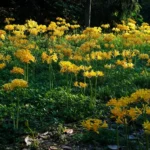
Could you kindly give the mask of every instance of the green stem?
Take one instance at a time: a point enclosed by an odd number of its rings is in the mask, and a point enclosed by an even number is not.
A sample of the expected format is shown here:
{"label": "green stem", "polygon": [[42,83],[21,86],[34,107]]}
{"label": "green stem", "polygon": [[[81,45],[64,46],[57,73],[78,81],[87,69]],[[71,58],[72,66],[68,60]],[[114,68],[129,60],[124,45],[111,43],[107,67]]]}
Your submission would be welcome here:
{"label": "green stem", "polygon": [[128,136],[128,128],[127,124],[125,124],[126,132],[126,141],[127,149],[129,149],[129,145]]}
{"label": "green stem", "polygon": [[[84,75],[84,83],[86,83],[86,77]],[[84,87],[84,95],[85,93],[86,87],[85,89]]]}
{"label": "green stem", "polygon": [[149,136],[150,135],[146,134],[146,150],[149,150]]}
{"label": "green stem", "polygon": [[137,139],[138,135],[136,131],[136,127],[134,121],[133,123],[133,127],[136,134],[137,142],[137,143],[139,146],[139,150],[142,150],[141,145],[139,138],[138,137]]}
{"label": "green stem", "polygon": [[16,124],[15,119],[15,115],[13,114],[12,118],[13,116],[13,125],[15,131],[16,128]]}
{"label": "green stem", "polygon": [[16,116],[17,114],[16,119],[16,129],[18,129],[19,123],[19,96],[17,99],[17,112]]}
{"label": "green stem", "polygon": [[92,99],[93,96],[93,92],[91,79],[89,79],[90,87],[90,93]]}
{"label": "green stem", "polygon": [[28,81],[28,70],[29,66],[28,68],[28,62],[27,65],[27,83]]}
{"label": "green stem", "polygon": [[90,88],[90,92],[91,102],[91,107],[94,107],[95,105],[95,101],[93,97],[93,91],[91,79],[89,79]]}
{"label": "green stem", "polygon": [[50,63],[49,66],[49,86],[51,90],[53,88],[52,77],[53,73],[52,72],[52,68]]}
{"label": "green stem", "polygon": [[67,91],[69,88],[69,73],[67,71]]}
{"label": "green stem", "polygon": [[72,80],[72,73],[70,76],[70,82],[69,87],[71,90]]}
{"label": "green stem", "polygon": [[26,80],[26,64],[24,64],[24,80]]}
{"label": "green stem", "polygon": [[96,100],[97,88],[97,76],[95,79],[95,95],[94,96]]}
{"label": "green stem", "polygon": [[119,136],[118,125],[117,126],[117,134],[116,132],[117,136],[116,134],[116,139],[118,150],[119,148]]}

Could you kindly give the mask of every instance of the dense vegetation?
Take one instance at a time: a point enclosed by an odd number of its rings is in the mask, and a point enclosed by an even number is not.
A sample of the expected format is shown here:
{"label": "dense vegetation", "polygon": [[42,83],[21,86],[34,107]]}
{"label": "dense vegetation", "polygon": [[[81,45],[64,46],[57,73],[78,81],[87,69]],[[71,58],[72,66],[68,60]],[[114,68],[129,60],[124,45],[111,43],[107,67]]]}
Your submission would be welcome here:
{"label": "dense vegetation", "polygon": [[142,23],[141,27],[133,19],[129,19],[118,24],[114,28],[110,28],[110,24],[103,24],[99,27],[88,27],[84,29],[80,29],[80,25],[76,24],[70,24],[64,19],[57,17],[55,22],[51,21],[48,25],[39,24],[33,20],[28,20],[23,24],[13,24],[14,18],[6,18],[6,24],[3,30],[0,30],[0,132],[1,134],[0,139],[1,143],[0,145],[4,150],[9,145],[19,144],[18,149],[26,145],[19,142],[23,137],[28,135],[33,139],[31,143],[26,140],[27,147],[40,148],[40,141],[37,140],[38,132],[43,132],[48,130],[53,125],[56,127],[61,125],[59,132],[63,134],[67,124],[72,124],[71,128],[74,128],[73,124],[85,129],[76,133],[72,137],[74,144],[85,143],[90,143],[98,145],[104,149],[107,149],[106,145],[115,144],[118,146],[124,146],[128,149],[149,149],[149,138],[150,126],[149,119],[150,109],[149,105],[150,97],[150,44],[150,27],[148,23]]}
{"label": "dense vegetation", "polygon": [[65,149],[84,150],[97,149],[122,149],[149,150],[150,144],[150,49],[150,23],[149,12],[150,0],[91,0],[27,0],[23,1],[15,0],[5,0],[0,7],[0,149],[23,149],[52,150],[56,149],[60,150]]}
{"label": "dense vegetation", "polygon": [[62,17],[66,19],[70,22],[74,20],[78,21],[79,24],[83,26],[86,25],[86,21],[89,17],[89,9],[88,9],[90,2],[91,1],[91,26],[98,26],[103,23],[110,23],[114,25],[115,22],[119,23],[118,22],[123,19],[124,20],[130,17],[136,19],[140,24],[142,21],[142,17],[144,21],[149,22],[149,11],[150,1],[148,0],[124,0],[126,1],[118,0],[66,0],[32,0],[27,0],[23,1],[15,0],[5,0],[2,5],[1,3],[0,12],[0,20],[3,24],[3,20],[7,17],[11,17],[16,18],[16,23],[24,23],[24,20],[28,19],[32,19],[37,21],[40,23],[50,23],[47,21],[51,20],[55,20],[56,17]]}

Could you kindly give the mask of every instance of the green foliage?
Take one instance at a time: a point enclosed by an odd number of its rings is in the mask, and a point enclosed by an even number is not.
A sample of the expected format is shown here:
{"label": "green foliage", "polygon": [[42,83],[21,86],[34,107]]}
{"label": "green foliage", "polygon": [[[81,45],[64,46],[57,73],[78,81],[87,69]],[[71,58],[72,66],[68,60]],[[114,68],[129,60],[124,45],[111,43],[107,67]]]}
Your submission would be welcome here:
{"label": "green foliage", "polygon": [[53,117],[57,118],[66,122],[71,122],[78,121],[87,117],[92,114],[93,109],[90,105],[90,98],[81,94],[73,94],[69,91],[64,88],[58,88],[47,92],[46,94],[46,98],[48,102],[47,108],[48,110],[49,115],[53,116]]}
{"label": "green foliage", "polygon": [[101,145],[101,146],[105,146],[110,144],[114,144],[116,141],[116,132],[115,130],[103,129],[99,129],[99,134],[96,133],[91,131],[86,131],[82,133],[76,134],[73,136],[73,138],[81,143],[95,144],[96,145],[97,143]]}
{"label": "green foliage", "polygon": [[142,0],[140,2],[141,8],[142,6],[141,13],[142,17],[143,15],[143,21],[146,22],[150,23],[150,16],[147,14],[149,14],[150,6],[150,0],[146,0],[142,1]]}
{"label": "green foliage", "polygon": [[[115,25],[116,21],[117,23],[120,22],[122,20],[126,20],[128,18],[135,18],[137,20],[141,21],[140,10],[141,8],[137,0],[124,0],[126,1],[118,0],[106,0],[98,1],[94,0],[93,2],[92,17],[92,22],[96,24],[97,25],[104,23],[112,23],[110,24]],[[100,16],[100,18],[97,18],[97,16]]]}

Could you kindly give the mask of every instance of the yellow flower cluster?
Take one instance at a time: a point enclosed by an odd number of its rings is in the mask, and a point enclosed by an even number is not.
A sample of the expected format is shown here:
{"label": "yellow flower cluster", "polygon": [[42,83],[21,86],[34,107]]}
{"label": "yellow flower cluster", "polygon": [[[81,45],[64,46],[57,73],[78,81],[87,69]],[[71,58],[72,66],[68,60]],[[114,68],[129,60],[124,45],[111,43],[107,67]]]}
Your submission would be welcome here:
{"label": "yellow flower cluster", "polygon": [[75,41],[73,42],[77,43],[82,40],[86,39],[86,35],[84,34],[75,34],[71,35],[67,35],[65,36],[66,40],[71,41]]}
{"label": "yellow flower cluster", "polygon": [[147,62],[146,66],[150,66],[150,59],[148,59]]}
{"label": "yellow flower cluster", "polygon": [[4,30],[0,30],[0,39],[5,40],[5,38],[6,32]]}
{"label": "yellow flower cluster", "polygon": [[130,30],[135,30],[136,29],[136,25],[134,23],[130,22],[128,22],[128,27],[129,25]]}
{"label": "yellow flower cluster", "polygon": [[[64,35],[65,31],[69,30],[69,26],[70,27],[72,26],[68,23],[66,23],[66,20],[62,18],[58,17],[55,19],[58,20],[57,22],[51,21],[48,27],[47,28],[48,31],[51,31],[49,33],[51,34],[51,38],[55,38],[54,39],[57,37],[62,37],[60,36]],[[73,29],[73,26],[72,27]]]}
{"label": "yellow flower cluster", "polygon": [[110,27],[110,24],[102,24],[101,27],[106,29]]}
{"label": "yellow flower cluster", "polygon": [[137,107],[133,108],[132,107],[128,109],[124,107],[115,106],[115,107],[111,109],[111,118],[115,118],[116,119],[116,123],[123,124],[127,124],[128,119],[130,118],[129,122],[131,120],[133,121],[137,119],[142,113],[142,110],[138,108]]}
{"label": "yellow flower cluster", "polygon": [[118,123],[125,124],[127,123],[127,117],[129,120],[129,117],[132,121],[136,120],[144,111],[146,114],[150,114],[150,107],[147,105],[142,105],[142,107],[141,108],[135,107],[133,107],[133,104],[136,103],[141,102],[139,103],[144,102],[148,104],[150,103],[150,90],[148,89],[140,89],[133,93],[132,93],[130,97],[122,97],[119,99],[118,100],[114,98],[107,102],[106,106],[113,106],[113,108],[111,110],[112,115],[111,117],[116,119],[117,124]]}
{"label": "yellow flower cluster", "polygon": [[85,39],[89,38],[87,39],[91,38],[89,39],[95,39],[99,38],[101,34],[101,30],[103,30],[99,27],[88,27],[84,30],[83,31],[82,33],[85,35]]}
{"label": "yellow flower cluster", "polygon": [[130,58],[136,56],[136,53],[132,50],[123,50],[121,54],[124,58]]}
{"label": "yellow flower cluster", "polygon": [[74,81],[74,86],[77,87],[82,88],[86,88],[88,86],[87,83],[83,82],[85,83],[76,81],[75,83]]}
{"label": "yellow flower cluster", "polygon": [[81,26],[77,24],[75,25],[70,25],[71,30],[72,29],[76,29],[80,27]]}
{"label": "yellow flower cluster", "polygon": [[79,54],[74,54],[70,56],[69,59],[77,61],[82,61],[83,60],[83,56]]}
{"label": "yellow flower cluster", "polygon": [[87,71],[91,69],[93,67],[91,66],[87,66],[81,65],[79,66],[80,70]]}
{"label": "yellow flower cluster", "polygon": [[30,61],[35,62],[35,57],[31,54],[30,50],[26,49],[19,49],[21,50],[17,50],[14,54],[15,56],[21,60],[21,62],[28,63],[30,63]]}
{"label": "yellow flower cluster", "polygon": [[111,64],[106,64],[105,63],[104,68],[110,69],[115,68],[115,65]]}
{"label": "yellow flower cluster", "polygon": [[31,19],[30,20],[26,20],[26,22],[25,26],[28,28],[34,28],[38,27],[38,23],[35,21]]}
{"label": "yellow flower cluster", "polygon": [[[5,30],[12,31],[12,32],[15,36],[24,38],[26,37],[26,33],[30,33],[30,34],[35,36],[39,34],[40,33],[46,33],[44,32],[49,31],[50,37],[53,40],[55,40],[57,36],[58,37],[62,36],[66,30],[69,30],[69,26],[71,29],[75,29],[80,27],[80,25],[74,24],[76,25],[71,25],[68,23],[66,23],[66,20],[59,17],[56,18],[57,22],[51,21],[49,25],[48,26],[40,24],[40,25],[35,21],[31,19],[30,20],[26,20],[26,23],[24,25],[10,24],[10,21],[14,21],[10,18],[6,18],[5,22],[7,22],[7,25],[5,25]],[[5,39],[4,38],[4,36],[0,37],[1,38]]]}
{"label": "yellow flower cluster", "polygon": [[35,35],[35,36],[39,34],[37,33],[43,33],[47,31],[47,29],[46,25],[37,25],[39,24],[35,21],[31,19],[29,20],[27,20],[25,26],[25,27],[31,35]]}
{"label": "yellow flower cluster", "polygon": [[20,74],[24,75],[24,70],[22,68],[18,67],[13,67],[13,68],[10,72],[14,74]]}
{"label": "yellow flower cluster", "polygon": [[136,21],[131,18],[128,18],[128,22],[135,24],[136,24]]}
{"label": "yellow flower cluster", "polygon": [[98,77],[99,75],[99,77],[104,76],[104,73],[101,71],[96,71],[90,70],[92,71],[86,71],[83,73],[83,77],[84,76],[88,78],[94,77]]}
{"label": "yellow flower cluster", "polygon": [[28,87],[28,85],[27,81],[26,81],[22,79],[15,79],[13,80],[9,83],[4,84],[3,86],[4,90],[9,91],[13,90],[17,88],[24,88]]}
{"label": "yellow flower cluster", "polygon": [[150,122],[148,120],[144,122],[143,125],[144,130],[146,134],[150,134]]}
{"label": "yellow flower cluster", "polygon": [[77,74],[80,70],[80,66],[79,68],[78,66],[74,64],[69,61],[60,61],[59,66],[60,64],[61,70],[60,71],[61,73],[65,73],[65,72]]}
{"label": "yellow flower cluster", "polygon": [[5,30],[11,31],[14,30],[14,25],[9,24],[5,26]]}
{"label": "yellow flower cluster", "polygon": [[114,28],[116,27],[112,28],[112,31],[116,32],[120,32],[120,29],[118,28]]}
{"label": "yellow flower cluster", "polygon": [[112,33],[108,33],[110,34],[104,34],[104,36],[103,40],[106,42],[110,42],[114,40],[115,39],[115,35]]}
{"label": "yellow flower cluster", "polygon": [[150,89],[140,89],[135,92],[131,94],[132,100],[134,102],[141,101],[145,102],[149,104],[150,102]]}
{"label": "yellow flower cluster", "polygon": [[99,134],[99,129],[102,128],[107,128],[108,126],[108,125],[105,120],[104,123],[102,120],[98,119],[89,119],[87,120],[86,120],[82,122],[82,126],[88,130],[94,131],[95,132]]}
{"label": "yellow flower cluster", "polygon": [[97,48],[100,49],[100,45],[98,45],[96,40],[89,40],[91,41],[87,41],[82,44],[81,45],[79,49],[83,52],[86,53],[87,52],[91,52],[89,51],[93,48]]}
{"label": "yellow flower cluster", "polygon": [[131,62],[126,62],[126,60],[118,60],[117,59],[116,64],[121,66],[125,69],[129,68],[133,68],[134,66],[135,65]]}
{"label": "yellow flower cluster", "polygon": [[149,60],[147,59],[149,59],[149,55],[147,54],[139,54],[139,59]]}
{"label": "yellow flower cluster", "polygon": [[4,61],[9,62],[11,61],[11,56],[10,55],[6,55],[6,56],[0,53],[0,61],[3,61],[6,62]]}
{"label": "yellow flower cluster", "polygon": [[128,116],[132,117],[131,118],[131,120],[135,120],[142,114],[142,110],[138,109],[140,108],[134,107],[136,108],[131,108],[127,110]]}
{"label": "yellow flower cluster", "polygon": [[18,25],[14,25],[16,31],[25,32],[23,31],[27,30],[27,26],[26,25],[22,25],[16,24]]}
{"label": "yellow flower cluster", "polygon": [[58,59],[57,54],[55,53],[51,54],[53,55],[48,55],[46,52],[43,52],[41,58],[42,56],[42,62],[44,63],[46,60],[47,64],[51,64],[53,62],[51,61],[56,62],[58,61]]}
{"label": "yellow flower cluster", "polygon": [[130,30],[129,26],[128,26],[124,24],[117,24],[117,27],[115,28],[117,28],[121,31],[129,31]]}
{"label": "yellow flower cluster", "polygon": [[2,69],[7,65],[5,63],[0,63],[0,69]]}
{"label": "yellow flower cluster", "polygon": [[115,47],[115,45],[111,43],[111,44],[106,43],[104,44],[105,48],[109,48],[114,49]]}
{"label": "yellow flower cluster", "polygon": [[15,19],[13,18],[5,18],[4,22],[8,24],[10,24],[11,21],[15,21]]}
{"label": "yellow flower cluster", "polygon": [[105,52],[99,51],[94,52],[92,51],[90,55],[91,56],[91,60],[103,60],[107,59],[107,60],[111,59],[112,53],[112,51]]}

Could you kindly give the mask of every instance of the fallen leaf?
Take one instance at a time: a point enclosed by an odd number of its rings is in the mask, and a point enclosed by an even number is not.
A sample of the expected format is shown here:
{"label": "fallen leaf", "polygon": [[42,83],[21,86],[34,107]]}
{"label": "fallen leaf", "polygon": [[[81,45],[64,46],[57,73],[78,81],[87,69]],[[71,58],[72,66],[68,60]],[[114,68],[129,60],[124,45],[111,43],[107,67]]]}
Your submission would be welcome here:
{"label": "fallen leaf", "polygon": [[137,140],[138,138],[133,135],[129,135],[128,139],[133,140]]}
{"label": "fallen leaf", "polygon": [[48,131],[42,134],[43,135],[47,135],[49,132]]}
{"label": "fallen leaf", "polygon": [[57,150],[59,149],[55,146],[51,146],[50,145],[49,150]]}
{"label": "fallen leaf", "polygon": [[114,145],[108,145],[108,148],[112,150],[119,150],[120,148],[120,146]]}
{"label": "fallen leaf", "polygon": [[33,140],[33,139],[28,136],[27,136],[24,141],[25,141],[26,145],[27,146],[31,145]]}
{"label": "fallen leaf", "polygon": [[67,150],[71,150],[72,148],[68,146],[63,145],[62,148]]}
{"label": "fallen leaf", "polygon": [[66,129],[65,128],[64,133],[71,134],[73,133],[73,129]]}

